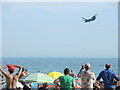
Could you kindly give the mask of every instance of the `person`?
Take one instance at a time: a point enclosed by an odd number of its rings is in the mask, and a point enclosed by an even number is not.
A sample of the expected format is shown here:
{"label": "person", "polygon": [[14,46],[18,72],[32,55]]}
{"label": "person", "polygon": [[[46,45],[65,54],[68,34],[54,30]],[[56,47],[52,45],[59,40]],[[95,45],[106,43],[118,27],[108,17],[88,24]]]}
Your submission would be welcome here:
{"label": "person", "polygon": [[37,72],[40,73],[40,71]]}
{"label": "person", "polygon": [[[93,85],[95,82],[95,76],[93,72],[90,72],[91,65],[88,63],[84,65],[82,65],[82,66],[77,76],[78,76],[79,79],[81,77],[82,78],[81,81],[81,88],[84,90],[84,89],[93,90]],[[85,71],[82,70],[85,69]]]}
{"label": "person", "polygon": [[42,88],[41,86],[38,90],[49,90],[48,85],[48,83],[44,83]]}
{"label": "person", "polygon": [[71,70],[71,72],[70,76],[74,77],[72,78],[77,78],[77,77],[73,70]]}
{"label": "person", "polygon": [[56,84],[53,90],[60,90],[60,86]]}
{"label": "person", "polygon": [[104,87],[105,89],[114,90],[115,88],[115,84],[114,79],[116,79],[118,81],[120,81],[120,80],[112,70],[110,70],[110,66],[112,65],[109,64],[107,64],[105,65],[106,69],[102,71],[101,71],[99,75],[96,80],[96,85],[98,83],[101,78],[102,78],[104,83]]}
{"label": "person", "polygon": [[27,74],[24,72],[24,68],[22,68],[22,71],[19,79],[25,76]]}
{"label": "person", "polygon": [[[120,81],[115,81],[116,90],[120,90]],[[117,75],[120,79],[120,74],[118,74]]]}
{"label": "person", "polygon": [[2,89],[2,74],[0,74],[0,90]]}
{"label": "person", "polygon": [[[74,83],[74,78],[70,76],[70,70],[67,68],[65,68],[64,71],[64,76],[60,76],[59,78],[54,81],[54,84],[56,84],[60,86],[62,90],[71,90],[75,88]],[[58,84],[60,81],[60,85]]]}
{"label": "person", "polygon": [[[8,90],[13,89],[11,90],[16,89],[16,86],[22,71],[22,66],[16,65],[11,65],[9,64],[5,66],[1,66],[0,69],[0,70],[5,77],[6,79],[6,90]],[[17,74],[13,74],[15,70],[15,66],[17,68],[19,68],[19,70]],[[8,70],[10,74],[8,74],[5,70],[4,72],[3,68],[8,68]]]}
{"label": "person", "polygon": [[32,87],[32,86],[31,82],[26,82],[24,85],[23,90],[33,90],[31,89]]}
{"label": "person", "polygon": [[25,71],[26,75],[29,74],[28,70],[26,69]]}

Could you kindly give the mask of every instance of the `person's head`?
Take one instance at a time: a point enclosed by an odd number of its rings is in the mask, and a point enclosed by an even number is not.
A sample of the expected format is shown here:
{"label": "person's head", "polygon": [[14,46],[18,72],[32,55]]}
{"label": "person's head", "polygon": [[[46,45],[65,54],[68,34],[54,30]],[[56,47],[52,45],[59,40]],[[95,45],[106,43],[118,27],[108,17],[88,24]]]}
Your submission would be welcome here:
{"label": "person's head", "polygon": [[91,67],[92,66],[88,63],[86,64],[85,65],[85,70],[89,70]]}
{"label": "person's head", "polygon": [[43,83],[43,87],[45,88],[48,87],[48,83]]}
{"label": "person's head", "polygon": [[8,68],[8,70],[10,74],[14,72],[15,71],[15,67],[13,65],[9,65]]}
{"label": "person's head", "polygon": [[71,73],[74,73],[73,69],[72,71],[71,69]]}
{"label": "person's head", "polygon": [[26,68],[25,72],[29,71],[27,70]]}
{"label": "person's head", "polygon": [[67,75],[65,74],[70,74],[70,70],[67,68],[64,69],[64,74]]}
{"label": "person's head", "polygon": [[24,68],[22,68],[22,72],[24,72]]}
{"label": "person's head", "polygon": [[106,64],[105,66],[107,70],[108,69],[110,68],[110,64]]}

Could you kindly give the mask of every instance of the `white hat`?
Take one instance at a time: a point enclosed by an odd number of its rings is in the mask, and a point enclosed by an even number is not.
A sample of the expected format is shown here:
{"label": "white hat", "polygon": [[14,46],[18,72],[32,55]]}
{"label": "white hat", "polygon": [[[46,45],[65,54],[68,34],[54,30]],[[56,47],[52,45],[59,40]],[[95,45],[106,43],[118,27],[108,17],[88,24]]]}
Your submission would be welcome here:
{"label": "white hat", "polygon": [[85,66],[86,67],[90,68],[92,66],[88,63],[86,63]]}

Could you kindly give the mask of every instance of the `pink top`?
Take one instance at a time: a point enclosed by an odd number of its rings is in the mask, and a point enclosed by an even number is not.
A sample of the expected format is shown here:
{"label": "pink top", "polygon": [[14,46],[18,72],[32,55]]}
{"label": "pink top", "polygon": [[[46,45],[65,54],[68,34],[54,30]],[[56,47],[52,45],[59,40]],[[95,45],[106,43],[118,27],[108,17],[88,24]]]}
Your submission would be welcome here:
{"label": "pink top", "polygon": [[79,76],[82,78],[81,83],[81,87],[84,88],[93,88],[93,83],[95,83],[95,76],[93,72],[87,71],[89,72],[83,71],[80,73],[79,72]]}
{"label": "pink top", "polygon": [[76,74],[74,73],[70,74],[70,76],[74,77],[72,78],[77,78]]}

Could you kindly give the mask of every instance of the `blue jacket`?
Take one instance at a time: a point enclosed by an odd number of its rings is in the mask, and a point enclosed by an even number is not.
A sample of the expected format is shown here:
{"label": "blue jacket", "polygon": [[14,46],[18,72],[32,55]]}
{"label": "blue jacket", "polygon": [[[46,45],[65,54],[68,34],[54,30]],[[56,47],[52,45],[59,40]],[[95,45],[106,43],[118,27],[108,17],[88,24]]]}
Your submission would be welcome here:
{"label": "blue jacket", "polygon": [[99,81],[102,77],[104,84],[104,88],[114,88],[115,86],[114,79],[117,79],[115,80],[120,81],[120,77],[119,79],[114,72],[111,71],[113,70],[108,69],[104,69],[106,70],[101,71],[99,75],[96,80],[98,80]]}

